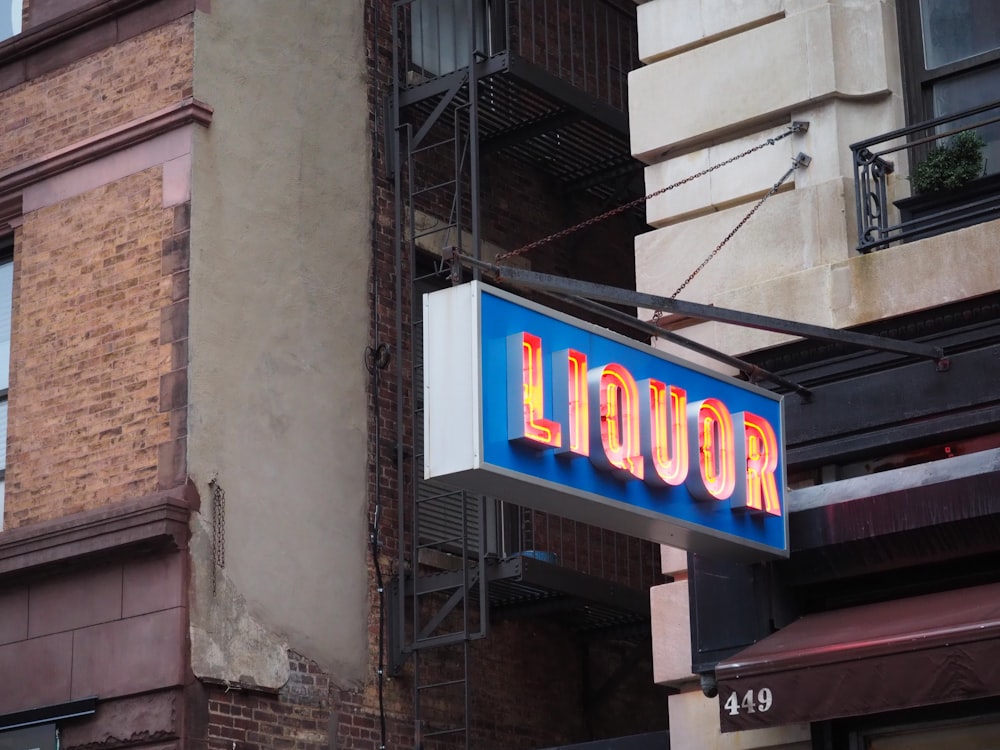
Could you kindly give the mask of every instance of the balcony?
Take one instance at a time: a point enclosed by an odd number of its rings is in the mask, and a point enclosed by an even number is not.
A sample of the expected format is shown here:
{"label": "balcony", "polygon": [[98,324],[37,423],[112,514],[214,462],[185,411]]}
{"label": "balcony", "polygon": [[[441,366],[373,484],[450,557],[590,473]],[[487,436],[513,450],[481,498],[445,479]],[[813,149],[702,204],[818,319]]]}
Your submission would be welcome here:
{"label": "balcony", "polygon": [[904,243],[960,229],[1000,217],[1000,100],[985,105],[890,132],[851,145],[853,156],[859,252],[866,253],[885,248],[894,243]]}
{"label": "balcony", "polygon": [[[638,164],[631,158],[627,122],[627,74],[638,65],[637,36],[634,2],[617,0],[396,0],[393,6],[394,85],[402,120],[413,123],[418,132],[423,124],[451,120],[446,114],[469,107],[474,96],[481,153],[500,153],[543,169],[570,190],[580,190],[605,198],[614,192],[614,184],[638,174]],[[475,71],[476,86],[464,85],[470,69]]]}

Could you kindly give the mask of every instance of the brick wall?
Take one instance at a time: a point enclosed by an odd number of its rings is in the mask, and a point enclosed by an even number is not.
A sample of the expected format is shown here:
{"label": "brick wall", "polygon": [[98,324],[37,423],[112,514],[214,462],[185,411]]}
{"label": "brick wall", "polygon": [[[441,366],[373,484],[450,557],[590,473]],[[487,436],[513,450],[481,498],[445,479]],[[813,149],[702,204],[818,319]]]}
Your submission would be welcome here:
{"label": "brick wall", "polygon": [[[161,377],[174,369],[176,331],[160,322],[176,296],[174,266],[163,267],[164,246],[174,251],[174,211],[161,206],[162,169],[157,167],[28,214],[16,237],[6,510],[7,525],[13,527],[149,493],[177,478],[160,476],[160,450],[173,440],[169,413],[161,409]],[[168,393],[167,402],[184,398]]]}
{"label": "brick wall", "polygon": [[[330,750],[378,749],[381,742],[381,725],[377,710],[377,697],[373,686],[351,690],[341,690],[332,685],[329,678],[311,661],[293,651],[289,651],[290,677],[288,683],[276,694],[229,687],[213,687],[208,692],[208,750],[231,750],[234,742],[239,750]],[[387,720],[387,746],[395,748],[412,747],[412,724],[391,716]],[[396,703],[394,714],[399,716],[400,700],[399,696],[389,699]]]}
{"label": "brick wall", "polygon": [[[186,432],[186,385],[187,207],[163,207],[163,169],[155,167],[100,186],[62,200],[56,195],[22,217],[16,232],[8,460],[4,525],[9,528],[134,497],[184,482],[183,439]],[[0,92],[0,179],[20,190],[19,174],[45,174],[52,157],[84,147],[89,140],[125,127],[192,94],[193,19],[189,14]],[[15,50],[0,53],[0,83],[22,64]]]}
{"label": "brick wall", "polygon": [[[589,702],[584,691],[601,689],[639,645],[621,641],[589,642],[540,619],[496,622],[489,637],[472,644],[472,701],[471,746],[479,750],[529,750],[665,728],[667,691],[654,685],[648,661],[635,669],[603,699]],[[311,660],[289,651],[290,679],[277,694],[216,685],[209,690],[208,750],[246,750],[281,748],[288,750],[379,750],[383,739],[377,682],[374,677],[363,686],[340,690]],[[416,747],[412,705],[412,666],[409,662],[401,675],[387,675],[383,688],[386,748],[400,750]],[[424,732],[463,724],[463,686],[455,686],[423,700]],[[461,647],[428,651],[421,657],[422,683],[455,677],[461,664]],[[457,735],[447,739],[424,738],[425,748],[460,748],[464,737]]]}
{"label": "brick wall", "polygon": [[[0,153],[0,175],[7,170],[166,107],[192,95],[193,59],[193,20],[189,15],[20,84],[0,94],[0,131],[4,146]],[[4,79],[5,59],[0,55],[0,84]]]}

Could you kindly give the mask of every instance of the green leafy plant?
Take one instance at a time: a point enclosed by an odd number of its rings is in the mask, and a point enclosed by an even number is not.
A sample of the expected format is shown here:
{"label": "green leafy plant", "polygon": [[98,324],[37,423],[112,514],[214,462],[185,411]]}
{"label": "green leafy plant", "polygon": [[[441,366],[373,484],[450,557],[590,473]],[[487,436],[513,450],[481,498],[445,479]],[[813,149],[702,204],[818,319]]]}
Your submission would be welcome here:
{"label": "green leafy plant", "polygon": [[943,145],[931,148],[925,160],[918,165],[910,179],[915,194],[923,194],[953,190],[961,187],[971,180],[982,175],[984,171],[983,156],[985,141],[974,131],[969,130],[956,134]]}

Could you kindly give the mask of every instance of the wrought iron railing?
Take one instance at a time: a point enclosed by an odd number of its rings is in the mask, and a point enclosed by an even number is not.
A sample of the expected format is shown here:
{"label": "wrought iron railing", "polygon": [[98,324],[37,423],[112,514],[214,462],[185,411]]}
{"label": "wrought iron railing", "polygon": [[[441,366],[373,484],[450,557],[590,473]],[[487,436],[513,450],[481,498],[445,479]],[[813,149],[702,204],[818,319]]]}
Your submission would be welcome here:
{"label": "wrought iron railing", "polygon": [[[865,253],[885,248],[893,243],[910,241],[968,226],[1000,216],[1000,101],[988,104],[900,129],[852,144],[859,252]],[[945,176],[951,167],[940,162],[949,161],[942,150],[954,145],[956,135],[975,132],[982,140],[978,169],[965,164],[966,178],[972,171],[976,175],[959,186],[960,178],[950,184],[924,187],[923,193],[914,189],[929,181],[925,178],[919,180],[921,165],[936,159],[938,176]]]}
{"label": "wrought iron railing", "polygon": [[394,3],[395,41],[398,64],[406,68],[396,72],[404,87],[412,87],[468,67],[471,54],[478,62],[511,55],[569,83],[598,100],[624,111],[627,100],[627,74],[638,66],[637,30],[634,3],[615,0],[471,0],[398,0]]}

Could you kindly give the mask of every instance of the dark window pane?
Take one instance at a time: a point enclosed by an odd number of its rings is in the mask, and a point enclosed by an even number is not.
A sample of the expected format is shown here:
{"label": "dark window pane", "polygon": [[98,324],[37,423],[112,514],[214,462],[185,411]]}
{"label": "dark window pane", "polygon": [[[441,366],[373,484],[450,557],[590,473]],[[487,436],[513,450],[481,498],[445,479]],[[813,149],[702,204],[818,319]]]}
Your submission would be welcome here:
{"label": "dark window pane", "polygon": [[920,0],[920,10],[926,70],[932,70],[953,62],[964,60],[1000,47],[1000,4],[994,0]]}
{"label": "dark window pane", "polygon": [[0,732],[0,750],[53,750],[57,747],[55,724],[50,724],[23,728],[4,732]]}
{"label": "dark window pane", "polygon": [[13,266],[12,262],[0,263],[0,391],[6,390],[9,386],[9,361],[10,351]]}
{"label": "dark window pane", "polygon": [[[983,68],[935,82],[932,87],[933,97],[933,116],[938,117],[961,112],[997,99],[1000,95],[1000,63],[991,67]],[[986,172],[991,174],[1000,171],[1000,122],[977,128],[976,132],[986,141],[986,147],[984,151]],[[982,120],[985,116],[979,115],[974,117],[961,119],[947,124],[945,128],[952,130],[972,125],[978,120]],[[1000,113],[992,111],[986,114],[995,118]]]}
{"label": "dark window pane", "polygon": [[[440,76],[466,67],[469,59],[470,31],[467,0],[417,0],[411,5],[412,63],[426,74]],[[475,41],[477,50],[490,55],[486,37],[487,19],[490,5],[484,0],[476,0],[476,30]]]}

